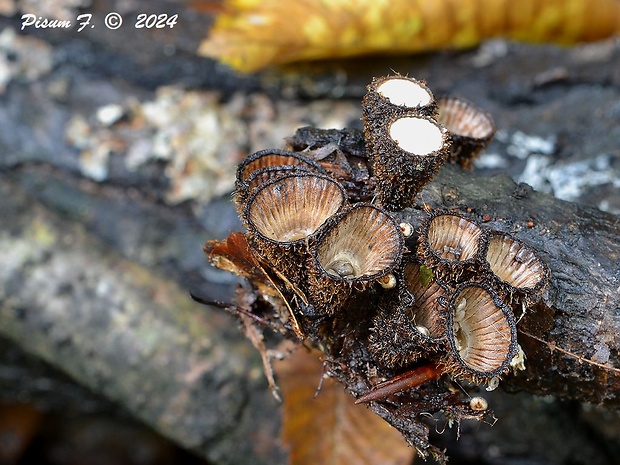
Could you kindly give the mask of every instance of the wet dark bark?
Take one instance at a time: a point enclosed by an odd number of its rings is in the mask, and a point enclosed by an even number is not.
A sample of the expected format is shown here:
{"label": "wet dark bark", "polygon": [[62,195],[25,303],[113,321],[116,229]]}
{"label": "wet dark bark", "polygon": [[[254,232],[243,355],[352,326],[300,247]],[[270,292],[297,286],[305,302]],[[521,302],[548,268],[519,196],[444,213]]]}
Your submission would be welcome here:
{"label": "wet dark bark", "polygon": [[597,209],[559,200],[549,195],[534,191],[526,184],[518,185],[508,178],[500,175],[488,180],[483,180],[451,166],[442,172],[423,194],[421,200],[435,207],[450,208],[470,208],[493,228],[507,231],[539,250],[551,270],[551,286],[540,304],[528,312],[519,325],[519,340],[528,358],[524,374],[506,378],[509,385],[538,394],[552,394],[559,397],[616,406],[620,405],[620,241],[620,219]]}

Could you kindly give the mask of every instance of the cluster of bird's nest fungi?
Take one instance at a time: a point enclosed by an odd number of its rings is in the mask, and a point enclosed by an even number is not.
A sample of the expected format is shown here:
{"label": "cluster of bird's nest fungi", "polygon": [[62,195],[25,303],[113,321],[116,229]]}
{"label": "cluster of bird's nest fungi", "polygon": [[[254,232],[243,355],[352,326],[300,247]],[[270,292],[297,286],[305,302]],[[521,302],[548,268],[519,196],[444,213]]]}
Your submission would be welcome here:
{"label": "cluster of bird's nest fungi", "polygon": [[[247,322],[261,328],[269,328],[285,337],[320,349],[325,355],[326,373],[342,381],[358,403],[365,402],[402,432],[422,455],[444,455],[428,443],[428,427],[422,421],[425,416],[440,414],[453,423],[465,418],[492,419],[485,398],[466,393],[477,386],[493,389],[504,375],[523,368],[525,358],[517,340],[516,324],[525,311],[541,297],[549,281],[549,269],[532,248],[504,232],[491,230],[468,211],[430,211],[417,203],[416,196],[446,161],[468,166],[492,138],[495,128],[491,117],[470,102],[454,97],[435,98],[425,83],[399,74],[373,80],[362,102],[365,148],[346,152],[328,141],[320,147],[303,146],[296,137],[289,140],[289,151],[268,149],[250,155],[238,168],[234,202],[246,228],[223,241],[208,241],[204,249],[214,265],[246,278],[238,290],[237,302],[230,307]],[[418,211],[418,223],[400,222],[398,212],[406,208]],[[253,337],[255,344],[264,349],[263,342]]]}

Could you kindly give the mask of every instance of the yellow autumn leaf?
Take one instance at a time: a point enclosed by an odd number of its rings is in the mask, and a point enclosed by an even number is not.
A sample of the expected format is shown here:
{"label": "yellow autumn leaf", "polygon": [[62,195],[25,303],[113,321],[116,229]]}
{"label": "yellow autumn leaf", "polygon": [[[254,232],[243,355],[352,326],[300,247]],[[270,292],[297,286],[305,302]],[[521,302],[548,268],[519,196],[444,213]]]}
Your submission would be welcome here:
{"label": "yellow autumn leaf", "polygon": [[620,33],[620,1],[616,0],[375,0],[226,0],[223,11],[218,15],[208,38],[201,43],[198,54],[218,59],[241,72],[253,72],[269,65],[304,60],[345,57],[367,54],[387,54],[410,53],[447,48],[471,47],[488,38],[502,36],[512,39],[536,42],[555,42],[565,44],[596,40]]}

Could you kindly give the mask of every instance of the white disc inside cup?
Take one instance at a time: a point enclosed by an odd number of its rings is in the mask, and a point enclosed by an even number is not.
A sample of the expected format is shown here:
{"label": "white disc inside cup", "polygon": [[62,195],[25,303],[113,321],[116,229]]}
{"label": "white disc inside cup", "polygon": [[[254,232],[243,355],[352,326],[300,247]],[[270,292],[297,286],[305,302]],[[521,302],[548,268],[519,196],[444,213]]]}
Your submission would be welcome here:
{"label": "white disc inside cup", "polygon": [[443,133],[440,127],[435,124],[431,121],[423,118],[411,117],[406,117],[395,120],[391,125],[389,130],[390,136],[398,145],[402,149],[410,153],[417,155],[427,155],[441,149],[443,145],[444,141]]}
{"label": "white disc inside cup", "polygon": [[432,96],[424,87],[414,81],[396,78],[386,80],[378,86],[376,90],[385,98],[395,105],[405,106],[411,108],[417,108],[430,105],[432,101]]}

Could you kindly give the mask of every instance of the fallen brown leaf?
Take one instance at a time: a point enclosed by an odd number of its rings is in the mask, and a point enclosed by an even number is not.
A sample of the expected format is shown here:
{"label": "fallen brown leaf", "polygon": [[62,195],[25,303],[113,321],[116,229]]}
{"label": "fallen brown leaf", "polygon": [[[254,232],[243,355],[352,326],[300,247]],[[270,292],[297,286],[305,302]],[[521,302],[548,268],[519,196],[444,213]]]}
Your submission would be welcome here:
{"label": "fallen brown leaf", "polygon": [[[415,455],[415,450],[407,445],[400,433],[366,407],[354,404],[354,399],[346,393],[343,386],[331,378],[326,378],[320,383],[323,373],[320,352],[299,348],[288,358],[275,364],[275,369],[284,399],[282,440],[289,450],[289,463],[296,465],[314,465],[319,464],[340,465],[359,464],[378,465],[402,465],[411,464]],[[321,389],[316,396],[319,383]]]}
{"label": "fallen brown leaf", "polygon": [[245,234],[240,232],[229,234],[231,235],[223,241],[213,240],[207,242],[203,249],[211,261],[219,268],[236,274],[243,277],[256,277],[259,267],[257,259],[248,244]]}

